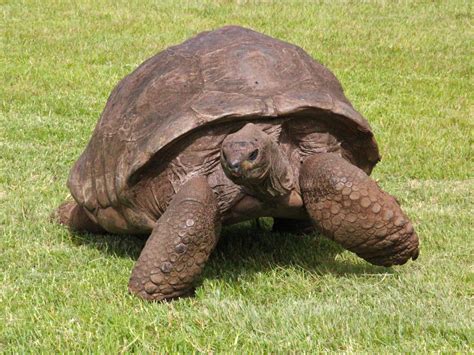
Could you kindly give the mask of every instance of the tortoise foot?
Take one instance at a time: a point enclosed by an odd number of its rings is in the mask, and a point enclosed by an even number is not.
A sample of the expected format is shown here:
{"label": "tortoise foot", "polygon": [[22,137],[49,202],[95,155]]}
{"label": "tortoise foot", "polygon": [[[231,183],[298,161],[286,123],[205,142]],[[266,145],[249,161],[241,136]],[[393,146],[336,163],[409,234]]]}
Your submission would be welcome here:
{"label": "tortoise foot", "polygon": [[87,214],[82,207],[78,205],[75,201],[68,201],[61,204],[51,216],[52,221],[63,225],[74,231],[81,232],[95,233],[99,234],[102,233],[106,233],[104,229],[98,224],[91,220]]}
{"label": "tortoise foot", "polygon": [[205,178],[197,177],[186,183],[173,198],[165,213],[161,216],[151,234],[133,270],[129,283],[129,291],[144,299],[152,301],[161,301],[186,296],[193,292],[193,283],[202,270],[217,242],[220,225],[220,221],[217,202]]}
{"label": "tortoise foot", "polygon": [[325,235],[339,243],[345,248],[355,253],[372,264],[384,266],[399,265],[406,263],[411,257],[414,261],[418,256],[419,250],[419,241],[411,222],[402,210],[394,197],[383,191],[379,187],[367,174],[338,155],[333,153],[312,156],[304,162],[300,177],[300,184],[306,209],[316,225],[322,230]]}

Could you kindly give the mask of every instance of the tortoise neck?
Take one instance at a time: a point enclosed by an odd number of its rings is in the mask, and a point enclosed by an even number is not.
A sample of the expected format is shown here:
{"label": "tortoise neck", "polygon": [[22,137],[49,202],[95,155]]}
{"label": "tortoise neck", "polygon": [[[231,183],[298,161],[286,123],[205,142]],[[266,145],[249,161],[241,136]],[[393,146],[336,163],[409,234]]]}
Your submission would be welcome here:
{"label": "tortoise neck", "polygon": [[244,183],[245,190],[250,194],[262,200],[269,200],[289,194],[294,187],[294,176],[288,159],[277,143],[273,141],[270,146],[269,163],[266,172],[262,176],[261,180],[252,182]]}

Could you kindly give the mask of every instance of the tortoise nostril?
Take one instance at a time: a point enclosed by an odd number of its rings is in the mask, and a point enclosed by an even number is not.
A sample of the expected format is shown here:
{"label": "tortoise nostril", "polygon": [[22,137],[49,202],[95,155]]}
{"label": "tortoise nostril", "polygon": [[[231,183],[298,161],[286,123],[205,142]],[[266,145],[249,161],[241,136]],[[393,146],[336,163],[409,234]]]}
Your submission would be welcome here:
{"label": "tortoise nostril", "polygon": [[230,162],[228,162],[229,169],[233,171],[238,171],[240,167],[240,162],[238,160],[234,160]]}

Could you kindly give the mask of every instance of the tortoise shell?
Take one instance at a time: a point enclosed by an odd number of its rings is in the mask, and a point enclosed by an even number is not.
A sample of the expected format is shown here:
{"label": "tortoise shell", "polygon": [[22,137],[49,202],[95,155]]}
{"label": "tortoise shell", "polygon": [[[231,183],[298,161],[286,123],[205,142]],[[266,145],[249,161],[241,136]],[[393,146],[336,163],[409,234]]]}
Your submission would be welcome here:
{"label": "tortoise shell", "polygon": [[125,192],[129,189],[133,176],[152,159],[160,159],[160,152],[192,132],[207,126],[237,120],[257,121],[303,114],[316,119],[323,114],[341,135],[341,146],[348,160],[368,173],[380,159],[377,146],[368,123],[352,106],[345,96],[338,80],[328,69],[313,59],[301,48],[242,27],[228,26],[213,31],[201,33],[179,45],[167,49],[147,60],[118,84],[111,94],[87,147],[70,172],[68,186],[76,201],[91,211],[109,206],[117,205]]}

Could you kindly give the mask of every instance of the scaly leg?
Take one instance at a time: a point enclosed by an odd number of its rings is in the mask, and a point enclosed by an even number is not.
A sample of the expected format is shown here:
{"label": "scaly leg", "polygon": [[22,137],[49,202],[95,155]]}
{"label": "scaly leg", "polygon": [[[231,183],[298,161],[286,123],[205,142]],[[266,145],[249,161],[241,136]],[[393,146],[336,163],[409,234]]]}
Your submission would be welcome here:
{"label": "scaly leg", "polygon": [[196,177],[184,184],[172,200],[170,204],[155,226],[132,272],[129,284],[129,291],[145,299],[157,301],[174,298],[189,294],[193,287],[193,282],[201,272],[217,242],[221,225],[217,201],[205,177]]}
{"label": "scaly leg", "polygon": [[369,262],[376,265],[389,266],[396,264],[405,264],[411,257],[414,261],[418,255],[418,238],[408,217],[404,214],[395,198],[380,189],[376,183],[364,172],[335,153],[328,153],[309,157],[303,164],[300,176],[300,185],[306,209],[316,225],[325,235],[339,243],[345,248],[355,253]]}
{"label": "scaly leg", "polygon": [[78,205],[75,201],[68,201],[60,205],[57,209],[52,215],[51,218],[60,224],[67,226],[70,229],[79,232],[83,232],[96,233],[101,234],[106,232],[101,226],[90,219],[82,207]]}

